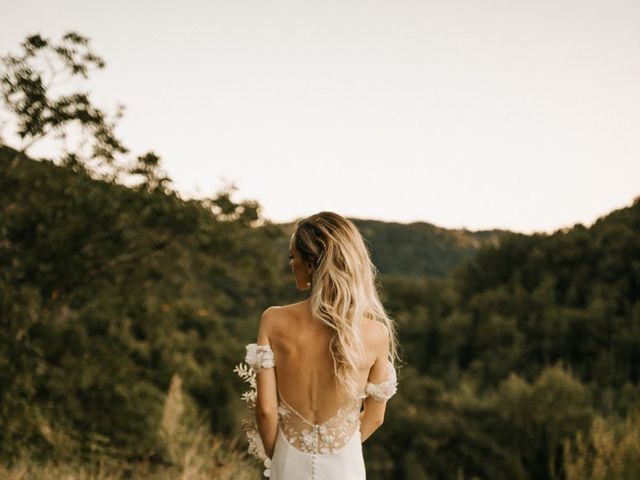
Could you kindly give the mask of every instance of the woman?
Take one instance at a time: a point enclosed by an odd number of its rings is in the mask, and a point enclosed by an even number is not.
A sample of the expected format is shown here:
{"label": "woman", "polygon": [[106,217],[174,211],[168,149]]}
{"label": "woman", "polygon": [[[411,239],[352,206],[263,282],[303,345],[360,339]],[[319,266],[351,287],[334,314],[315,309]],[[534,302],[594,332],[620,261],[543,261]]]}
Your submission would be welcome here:
{"label": "woman", "polygon": [[270,476],[272,480],[325,479],[362,480],[366,477],[361,445],[383,422],[386,402],[396,391],[396,337],[393,323],[386,313],[378,297],[375,284],[376,272],[363,239],[355,225],[347,219],[333,212],[321,212],[298,222],[290,241],[290,262],[297,288],[310,291],[309,298],[291,305],[270,307],[262,314],[256,343],[248,345],[245,361],[257,372],[256,422],[265,452],[271,460]]}

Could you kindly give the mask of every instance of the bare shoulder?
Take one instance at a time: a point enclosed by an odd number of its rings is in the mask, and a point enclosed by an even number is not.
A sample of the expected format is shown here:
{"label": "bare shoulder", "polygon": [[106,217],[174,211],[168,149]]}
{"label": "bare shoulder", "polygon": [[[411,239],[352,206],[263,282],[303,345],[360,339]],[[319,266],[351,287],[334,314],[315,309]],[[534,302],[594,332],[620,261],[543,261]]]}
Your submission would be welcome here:
{"label": "bare shoulder", "polygon": [[311,307],[310,306],[310,302],[309,299],[308,299],[290,304],[284,305],[277,307],[283,309],[283,311],[293,311]]}
{"label": "bare shoulder", "polygon": [[275,326],[276,326],[280,311],[282,307],[278,306],[270,306],[263,311],[260,318],[260,329],[266,332],[271,332]]}
{"label": "bare shoulder", "polygon": [[309,300],[305,300],[294,303],[283,305],[275,307],[269,307],[277,309],[275,315],[280,317],[284,323],[285,319],[291,319],[305,317],[310,317],[311,313],[310,303]]}
{"label": "bare shoulder", "polygon": [[282,306],[278,306],[274,305],[275,306],[270,306],[266,308],[263,312],[260,319],[271,318],[275,316],[276,316],[278,311],[283,308]]}
{"label": "bare shoulder", "polygon": [[302,302],[286,305],[276,305],[268,307],[263,313],[262,316],[267,318],[267,321],[274,321],[274,319],[280,319],[285,318],[301,310]]}
{"label": "bare shoulder", "polygon": [[272,321],[286,311],[286,306],[272,305],[274,306],[270,306],[263,311],[261,316],[261,320]]}
{"label": "bare shoulder", "polygon": [[362,326],[362,330],[364,339],[367,344],[374,349],[383,348],[386,346],[389,340],[389,331],[385,324],[379,321],[370,319],[364,319]]}
{"label": "bare shoulder", "polygon": [[290,328],[291,319],[294,318],[296,304],[290,305],[276,305],[266,308],[263,312],[260,319],[260,330],[268,337],[278,338],[283,336]]}

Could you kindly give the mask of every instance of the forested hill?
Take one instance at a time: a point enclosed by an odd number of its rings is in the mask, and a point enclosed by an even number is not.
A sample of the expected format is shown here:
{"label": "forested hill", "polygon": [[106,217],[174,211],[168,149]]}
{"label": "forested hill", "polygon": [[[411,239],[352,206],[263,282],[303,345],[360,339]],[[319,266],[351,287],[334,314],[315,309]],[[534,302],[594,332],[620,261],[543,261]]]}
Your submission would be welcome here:
{"label": "forested hill", "polygon": [[209,415],[209,426],[219,434],[237,433],[240,383],[231,370],[243,355],[243,344],[255,337],[259,315],[265,307],[296,295],[286,282],[287,251],[277,251],[274,238],[282,239],[281,228],[270,225],[255,227],[259,207],[251,202],[235,204],[227,191],[203,201],[183,201],[173,192],[146,183],[135,189],[89,178],[84,172],[18,156],[12,149],[4,148],[0,152],[0,304],[2,327],[0,331],[0,454],[9,459],[21,448],[36,452],[89,454],[97,437],[106,441],[105,449],[130,458],[141,458],[161,452],[158,430],[163,404],[173,374],[181,376],[187,397]]}
{"label": "forested hill", "polygon": [[[500,230],[476,231],[447,229],[425,222],[403,223],[364,219],[351,218],[366,239],[370,247],[374,264],[383,274],[396,275],[406,275],[414,277],[444,277],[453,269],[475,255],[480,247],[487,244],[498,244],[502,238],[512,235],[510,231]],[[291,229],[294,224],[281,224],[287,229]]]}
{"label": "forested hill", "polygon": [[[184,416],[227,439],[240,433],[243,385],[232,369],[243,358],[245,344],[254,341],[261,312],[269,305],[282,305],[305,297],[292,283],[286,246],[292,225],[275,225],[263,220],[257,202],[234,203],[230,192],[220,192],[213,198],[186,201],[169,188],[150,180],[130,188],[113,182],[93,180],[80,169],[20,157],[11,149],[1,148],[0,161],[0,460],[7,461],[21,453],[36,462],[47,458],[93,461],[104,456],[125,463],[142,461],[157,465],[181,465],[162,428],[171,396],[166,393],[181,382]],[[580,224],[546,235],[523,235],[506,232],[455,232],[424,224],[402,225],[354,219],[370,245],[380,271],[384,304],[398,324],[403,361],[398,394],[389,403],[384,427],[365,443],[368,479],[592,480],[590,462],[599,461],[625,472],[601,478],[640,478],[640,433],[640,324],[640,196],[628,207],[610,213],[588,228]],[[583,435],[582,450],[576,435]]]}
{"label": "forested hill", "polygon": [[472,257],[482,245],[499,243],[501,238],[511,233],[503,230],[476,231],[447,229],[425,222],[417,222],[406,224],[394,222],[384,222],[375,220],[353,219],[364,237],[370,242],[372,249],[372,257],[375,264],[383,273],[400,275],[444,277],[453,269]]}
{"label": "forested hill", "polygon": [[[472,257],[483,244],[499,244],[501,238],[512,235],[510,231],[502,230],[472,231],[464,229],[448,229],[424,222],[416,222],[408,224],[365,219],[351,218],[368,241],[374,263],[381,273],[395,275],[444,277],[453,269]],[[24,158],[20,168],[26,176],[64,176],[66,171],[50,162],[36,161]],[[16,153],[8,147],[0,147],[0,162],[8,162]],[[286,236],[294,227],[293,223],[277,224]],[[288,237],[283,237],[276,246],[286,253]],[[90,179],[86,178],[86,182],[96,183]],[[111,188],[121,188],[120,186],[110,185]]]}

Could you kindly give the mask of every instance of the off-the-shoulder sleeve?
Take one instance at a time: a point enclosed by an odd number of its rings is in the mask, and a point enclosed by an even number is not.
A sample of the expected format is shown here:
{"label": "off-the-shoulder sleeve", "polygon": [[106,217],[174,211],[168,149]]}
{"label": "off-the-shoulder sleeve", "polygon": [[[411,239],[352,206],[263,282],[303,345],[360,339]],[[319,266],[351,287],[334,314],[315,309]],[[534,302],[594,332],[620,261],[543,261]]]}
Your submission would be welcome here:
{"label": "off-the-shoulder sleeve", "polygon": [[397,390],[397,377],[395,369],[390,360],[388,363],[388,375],[387,380],[383,381],[382,383],[376,384],[368,382],[365,391],[368,396],[372,396],[376,401],[385,402],[395,394]]}
{"label": "off-the-shoulder sleeve", "polygon": [[269,345],[258,345],[254,343],[246,345],[246,351],[245,362],[257,373],[264,368],[273,368],[275,365],[274,354]]}

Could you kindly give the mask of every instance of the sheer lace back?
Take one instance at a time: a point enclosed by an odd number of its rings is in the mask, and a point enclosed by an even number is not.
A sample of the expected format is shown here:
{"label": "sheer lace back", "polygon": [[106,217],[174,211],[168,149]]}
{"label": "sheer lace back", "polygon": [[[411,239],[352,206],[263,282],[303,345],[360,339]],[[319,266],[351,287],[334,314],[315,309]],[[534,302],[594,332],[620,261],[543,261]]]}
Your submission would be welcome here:
{"label": "sheer lace back", "polygon": [[279,399],[278,416],[281,430],[288,442],[297,449],[307,453],[333,453],[345,446],[359,427],[359,416],[361,408],[361,399],[339,409],[337,413],[330,418],[320,423],[312,423],[300,414],[283,399],[282,395],[278,392]]}
{"label": "sheer lace back", "polygon": [[[330,418],[320,423],[312,423],[289,405],[278,390],[278,414],[279,426],[284,436],[291,445],[300,451],[317,454],[333,453],[344,447],[359,429],[360,423],[360,415],[363,399],[370,395],[378,401],[386,401],[396,393],[396,374],[393,365],[389,361],[389,375],[386,381],[379,384],[367,383],[365,391],[360,398],[343,406]],[[276,364],[273,352],[268,345],[249,344],[246,348],[247,352],[245,362],[251,366],[256,373],[265,368],[274,368]]]}

